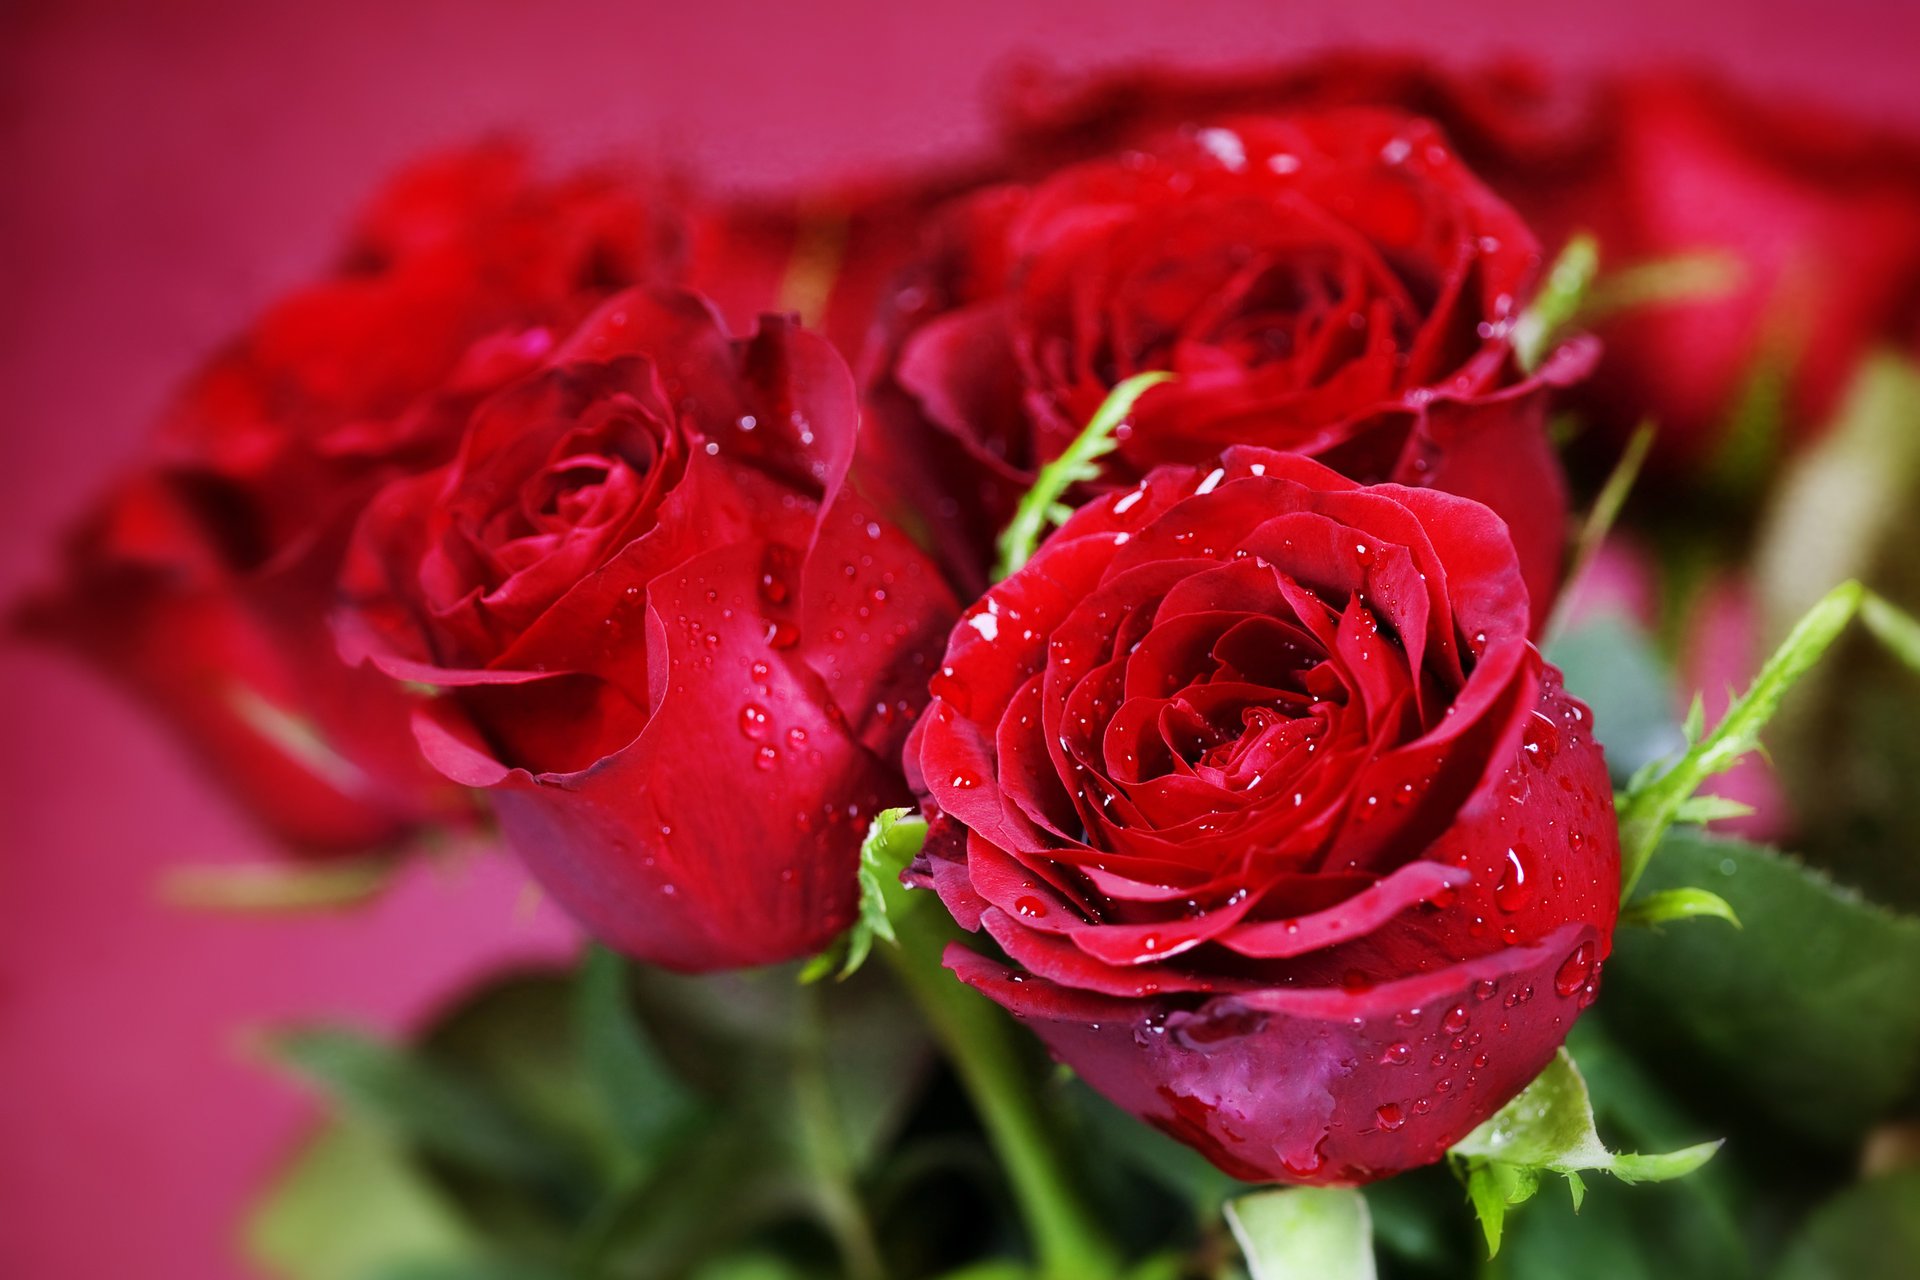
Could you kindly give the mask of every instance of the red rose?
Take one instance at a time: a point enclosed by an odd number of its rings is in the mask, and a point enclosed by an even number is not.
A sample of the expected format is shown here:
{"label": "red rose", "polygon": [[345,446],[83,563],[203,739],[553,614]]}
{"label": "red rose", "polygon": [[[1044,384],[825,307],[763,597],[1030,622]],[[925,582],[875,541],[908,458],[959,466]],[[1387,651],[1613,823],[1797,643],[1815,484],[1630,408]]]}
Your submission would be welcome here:
{"label": "red rose", "polygon": [[1785,426],[1801,439],[1824,426],[1859,358],[1879,341],[1911,348],[1920,340],[1920,141],[1804,104],[1765,99],[1698,75],[1638,75],[1577,79],[1507,62],[1456,73],[1417,58],[1361,53],[1227,76],[1146,69],[1082,80],[1029,72],[1006,93],[1001,112],[1009,152],[1026,170],[1095,155],[1178,125],[1203,124],[1228,113],[1367,104],[1410,111],[1434,119],[1476,172],[1531,223],[1554,252],[1576,231],[1592,232],[1600,241],[1603,273],[1681,256],[1724,255],[1734,271],[1728,285],[1682,301],[1635,307],[1598,320],[1606,357],[1582,389],[1585,407],[1618,439],[1649,415],[1659,423],[1658,456],[1670,464],[1697,468],[1728,447],[1727,428],[1764,360],[1782,365]]}
{"label": "red rose", "polygon": [[633,281],[677,272],[675,234],[636,187],[602,174],[538,181],[517,149],[493,145],[426,162],[401,175],[365,212],[336,273],[279,301],[196,378],[171,410],[140,472],[108,497],[69,544],[63,583],[26,606],[26,626],[76,649],[160,712],[224,785],[284,840],[306,849],[355,849],[391,841],[413,825],[464,813],[464,797],[420,761],[408,728],[409,697],[389,680],[341,665],[326,626],[345,537],[361,506],[385,479],[441,463],[452,451],[467,403],[537,362],[601,297]]}
{"label": "red rose", "polygon": [[435,472],[394,482],[367,508],[343,577],[342,650],[399,677],[444,687],[416,722],[425,755],[453,780],[486,790],[508,837],[554,895],[606,941],[642,958],[689,971],[766,963],[816,951],[850,922],[856,899],[854,868],[866,818],[904,793],[897,756],[956,606],[934,567],[845,488],[859,414],[848,367],[824,340],[770,317],[750,341],[733,341],[701,298],[636,290],[611,300],[552,359],[475,410],[455,461]]}
{"label": "red rose", "polygon": [[1584,164],[1595,118],[1590,86],[1524,61],[1501,59],[1458,73],[1418,55],[1350,50],[1248,71],[1197,71],[1149,65],[1080,76],[1036,65],[1019,68],[1002,83],[994,105],[1008,162],[1023,172],[1039,172],[1132,145],[1172,127],[1199,126],[1227,116],[1359,107],[1388,108],[1435,121],[1477,175],[1508,197],[1508,175]]}
{"label": "red rose", "polygon": [[1859,360],[1877,343],[1920,340],[1920,143],[1799,104],[1768,101],[1698,77],[1631,77],[1605,83],[1598,107],[1604,145],[1574,181],[1543,183],[1539,197],[1513,196],[1524,207],[1537,202],[1542,233],[1595,232],[1609,270],[1682,255],[1723,254],[1735,271],[1731,286],[1690,300],[1627,310],[1599,326],[1607,358],[1584,392],[1601,421],[1619,433],[1647,414],[1660,424],[1659,448],[1667,461],[1689,467],[1714,462],[1731,443],[1727,432],[1753,379],[1772,363],[1784,379],[1783,423],[1792,437],[1805,439],[1826,425]]}
{"label": "red rose", "polygon": [[938,227],[929,261],[900,303],[897,352],[876,397],[881,423],[925,453],[951,512],[976,547],[986,545],[1041,464],[1061,453],[1121,378],[1155,368],[1179,375],[1142,398],[1107,475],[1122,484],[1163,462],[1198,462],[1240,442],[1317,455],[1352,477],[1434,486],[1485,501],[1510,522],[1537,606],[1550,604],[1559,568],[1566,509],[1562,478],[1543,429],[1548,387],[1577,374],[1585,353],[1574,350],[1543,379],[1517,373],[1508,334],[1542,261],[1530,230],[1461,165],[1430,123],[1371,110],[1283,118],[1228,118],[1063,170],[1035,186],[992,189],[973,198]]}
{"label": "red rose", "polygon": [[1432,1161],[1533,1079],[1592,995],[1617,911],[1619,850],[1606,768],[1581,707],[1529,642],[1527,593],[1506,528],[1487,508],[1452,495],[1395,485],[1362,487],[1294,454],[1236,447],[1215,466],[1165,468],[1084,508],[957,625],[911,752],[934,821],[919,874],[966,927],[986,929],[1013,967],[956,946],[947,961],[961,977],[1022,1018],[1094,1088],[1248,1180],[1359,1182]]}

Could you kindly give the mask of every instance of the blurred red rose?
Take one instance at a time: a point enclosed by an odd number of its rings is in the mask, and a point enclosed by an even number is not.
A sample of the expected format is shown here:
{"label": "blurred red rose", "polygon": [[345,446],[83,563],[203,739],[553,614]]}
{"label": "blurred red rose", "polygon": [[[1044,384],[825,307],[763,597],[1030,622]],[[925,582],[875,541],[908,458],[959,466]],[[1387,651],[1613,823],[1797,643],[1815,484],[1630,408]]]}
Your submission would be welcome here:
{"label": "blurred red rose", "polygon": [[1169,369],[1179,377],[1142,398],[1106,472],[1109,483],[1125,484],[1161,462],[1198,462],[1232,444],[1253,443],[1308,453],[1363,481],[1391,479],[1460,493],[1491,505],[1510,524],[1537,607],[1550,603],[1560,564],[1566,508],[1562,479],[1543,427],[1549,388],[1578,376],[1590,352],[1570,347],[1538,378],[1518,372],[1508,334],[1542,263],[1528,227],[1465,169],[1430,122],[1361,109],[1290,117],[1224,117],[1061,170],[1032,185],[991,188],[965,201],[934,226],[927,256],[887,318],[893,341],[873,394],[877,428],[928,468],[918,505],[953,534],[952,559],[981,554],[1041,465],[1061,453],[1119,380],[1142,370]]}
{"label": "blurred red rose", "polygon": [[1010,154],[1029,171],[1133,144],[1171,126],[1204,126],[1230,114],[1365,103],[1405,110],[1434,119],[1475,172],[1527,219],[1554,253],[1577,231],[1591,231],[1600,241],[1603,274],[1689,256],[1724,262],[1723,280],[1685,298],[1614,310],[1593,318],[1606,346],[1602,367],[1582,388],[1587,408],[1617,441],[1645,416],[1659,422],[1658,459],[1691,472],[1735,449],[1776,443],[1730,441],[1728,431],[1755,378],[1778,377],[1787,433],[1801,439],[1823,427],[1858,359],[1876,343],[1920,344],[1920,141],[1806,104],[1764,97],[1702,75],[1674,73],[1575,78],[1512,62],[1452,71],[1415,57],[1346,53],[1268,70],[1218,75],[1147,68],[1080,79],[1031,70],[1009,84],[1000,109]]}
{"label": "blurred red rose", "polygon": [[1593,995],[1617,913],[1619,854],[1607,772],[1585,711],[1529,642],[1527,593],[1507,530],[1486,507],[1452,495],[1395,485],[1361,487],[1300,456],[1238,447],[1212,467],[1167,467],[1084,508],[957,625],[910,752],[934,824],[917,874],[967,928],[985,928],[1014,967],[955,946],[947,960],[961,977],[1027,1021],[1057,1055],[1108,1097],[1247,1180],[1361,1182],[1432,1161],[1534,1078]]}
{"label": "blurred red rose", "polygon": [[540,180],[517,148],[493,144],[426,161],[400,175],[364,212],[335,273],[278,301],[186,387],[136,474],[111,492],[68,544],[62,583],[24,606],[25,627],[75,649],[158,711],[226,788],[283,840],[302,850],[356,849],[388,843],[416,824],[463,814],[464,798],[420,761],[408,729],[408,697],[391,682],[341,665],[326,626],[345,538],[359,509],[383,480],[440,463],[452,452],[467,404],[533,364],[600,299],[627,283],[677,274],[682,253],[674,222],[661,213],[651,189],[604,173]]}
{"label": "blurred red rose", "polygon": [[446,690],[423,708],[415,725],[427,757],[452,780],[485,789],[509,839],[550,891],[600,937],[635,956],[688,971],[767,963],[815,952],[852,920],[858,847],[869,815],[904,795],[898,753],[957,607],[934,566],[845,487],[859,419],[851,372],[826,341],[770,316],[751,340],[733,341],[703,298],[641,289],[614,298],[538,370],[483,403],[473,414],[456,459],[437,471],[396,481],[367,508],[343,575],[342,650],[399,677]]}
{"label": "blurred red rose", "polygon": [[1677,76],[1625,78],[1605,83],[1595,102],[1604,144],[1579,180],[1544,189],[1537,217],[1544,233],[1590,229],[1600,240],[1604,269],[1619,269],[1685,255],[1721,255],[1732,273],[1726,286],[1687,300],[1627,309],[1597,323],[1607,351],[1602,368],[1586,389],[1591,409],[1617,434],[1649,414],[1659,423],[1662,457],[1689,470],[1723,461],[1728,450],[1763,450],[1779,442],[1730,438],[1738,410],[1757,377],[1779,379],[1781,422],[1789,438],[1806,438],[1823,428],[1860,359],[1878,343],[1920,339],[1920,143],[1799,104],[1760,98],[1706,78]]}

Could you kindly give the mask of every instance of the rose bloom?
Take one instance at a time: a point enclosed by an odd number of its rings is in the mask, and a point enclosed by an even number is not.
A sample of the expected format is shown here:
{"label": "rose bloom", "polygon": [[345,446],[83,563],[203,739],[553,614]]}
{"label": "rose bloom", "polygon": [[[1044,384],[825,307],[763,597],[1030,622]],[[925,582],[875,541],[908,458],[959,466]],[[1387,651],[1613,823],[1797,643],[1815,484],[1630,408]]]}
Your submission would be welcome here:
{"label": "rose bloom", "polygon": [[500,143],[430,159],[399,175],[364,211],[334,272],[276,302],[194,379],[172,407],[137,470],[109,493],[68,542],[62,582],[23,606],[26,629],[74,649],[158,712],[231,793],[283,841],[310,852],[385,845],[419,823],[454,818],[468,809],[459,791],[422,764],[408,729],[408,696],[388,679],[341,664],[326,625],[345,538],[361,506],[385,479],[440,463],[452,452],[467,403],[529,367],[613,288],[678,271],[679,235],[648,187],[603,173],[539,179],[520,150]]}
{"label": "rose bloom", "polygon": [[1663,459],[1683,472],[1738,462],[1737,451],[1778,447],[1774,439],[1744,440],[1734,434],[1742,404],[1759,378],[1778,383],[1780,423],[1790,441],[1807,439],[1826,427],[1862,356],[1882,342],[1920,350],[1920,142],[1802,104],[1765,99],[1701,77],[1659,76],[1608,81],[1596,101],[1602,144],[1590,169],[1543,192],[1541,225],[1551,231],[1589,229],[1599,237],[1605,269],[1687,256],[1725,262],[1724,284],[1668,304],[1624,309],[1597,321],[1607,358],[1586,389],[1589,410],[1617,435],[1645,415],[1656,418]]}
{"label": "rose bloom", "polygon": [[946,960],[960,977],[1026,1021],[1057,1056],[1108,1097],[1246,1181],[1361,1182],[1435,1160],[1537,1075],[1594,994],[1619,904],[1619,853],[1607,771],[1584,709],[1528,640],[1527,591],[1507,529],[1490,509],[1451,494],[1390,484],[1365,488],[1299,456],[1240,446],[1212,465],[1166,467],[1083,508],[956,626],[909,756],[933,823],[915,881],[933,887],[962,926],[987,932],[1009,963],[955,945]]}
{"label": "rose bloom", "polygon": [[1080,79],[1032,71],[1010,83],[999,104],[1005,142],[1015,165],[1032,171],[1100,154],[1181,125],[1203,125],[1228,113],[1372,104],[1432,117],[1479,175],[1533,225],[1554,253],[1578,230],[1599,238],[1603,275],[1681,257],[1720,267],[1688,295],[1591,316],[1606,345],[1603,365],[1582,387],[1584,407],[1616,445],[1645,416],[1660,424],[1656,458],[1682,477],[1740,447],[1727,434],[1756,377],[1777,378],[1788,435],[1803,439],[1824,427],[1861,356],[1877,343],[1920,348],[1920,141],[1809,104],[1764,98],[1703,75],[1672,73],[1577,78],[1509,61],[1457,71],[1399,54],[1341,54],[1258,71],[1222,75],[1147,68]]}
{"label": "rose bloom", "polygon": [[1550,389],[1578,374],[1589,352],[1570,349],[1539,378],[1518,371],[1508,334],[1541,269],[1541,250],[1524,223],[1465,169],[1431,123],[1381,111],[1341,111],[1292,117],[1231,117],[1143,141],[1138,148],[1068,167],[1033,185],[992,188],[963,203],[933,229],[926,262],[896,299],[894,352],[873,395],[880,426],[927,459],[930,498],[922,498],[978,557],[1040,467],[1067,447],[1118,381],[1143,370],[1168,369],[1179,379],[1145,394],[1106,469],[1107,483],[1124,485],[1163,461],[1197,462],[1234,443],[1256,443],[1316,456],[1355,478],[1430,485],[1486,501],[1509,522],[1538,606],[1549,604],[1558,574],[1566,511],[1563,481],[1543,426]]}
{"label": "rose bloom", "polygon": [[474,409],[456,459],[436,471],[395,481],[366,510],[343,574],[342,651],[400,678],[442,688],[415,725],[425,756],[450,779],[485,791],[507,837],[549,891],[602,939],[640,958],[688,971],[788,960],[817,950],[852,921],[858,848],[870,815],[906,795],[898,756],[957,606],[932,563],[846,487],[859,418],[852,374],[827,341],[771,316],[751,339],[733,340],[701,297],[637,289],[611,300],[539,368]]}

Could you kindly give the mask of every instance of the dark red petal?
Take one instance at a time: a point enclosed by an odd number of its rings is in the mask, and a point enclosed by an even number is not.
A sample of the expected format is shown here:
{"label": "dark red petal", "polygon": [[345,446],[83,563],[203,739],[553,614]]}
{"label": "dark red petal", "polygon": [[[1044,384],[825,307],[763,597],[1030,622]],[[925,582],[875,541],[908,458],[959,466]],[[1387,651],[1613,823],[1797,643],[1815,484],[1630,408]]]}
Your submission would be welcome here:
{"label": "dark red petal", "polygon": [[1129,999],[1066,989],[1037,975],[1021,976],[962,947],[949,947],[946,964],[968,983],[1026,1021],[1061,1061],[1126,1110],[1195,1147],[1225,1171],[1241,1179],[1326,1185],[1369,1181],[1434,1161],[1532,1080],[1552,1056],[1589,997],[1584,987],[1562,996],[1554,978],[1571,956],[1600,937],[1592,926],[1569,924],[1535,946],[1509,949],[1438,971],[1355,991],[1332,989],[1269,990],[1218,996],[1190,1012],[1165,999]]}

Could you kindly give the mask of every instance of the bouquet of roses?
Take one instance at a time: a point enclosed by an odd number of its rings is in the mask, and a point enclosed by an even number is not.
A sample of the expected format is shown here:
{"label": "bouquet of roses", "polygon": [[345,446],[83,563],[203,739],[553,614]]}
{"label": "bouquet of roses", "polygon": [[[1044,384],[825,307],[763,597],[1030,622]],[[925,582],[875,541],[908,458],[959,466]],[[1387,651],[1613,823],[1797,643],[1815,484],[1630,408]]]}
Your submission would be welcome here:
{"label": "bouquet of roses", "polygon": [[61,583],[22,605],[21,625],[77,649],[147,702],[290,851],[279,890],[304,900],[366,892],[435,830],[490,828],[603,947],[570,975],[506,975],[408,1047],[319,1026],[273,1036],[273,1053],[340,1100],[339,1116],[263,1201],[247,1230],[255,1257],[286,1277],[846,1277],[1903,1276],[1920,1253],[1920,882],[1907,844],[1920,644],[1908,535],[1920,470],[1920,144],[1680,76],[1554,81],[1508,65],[1461,74],[1373,55],[1233,75],[1025,73],[1002,89],[998,147],[961,165],[785,199],[721,197],[678,175],[610,168],[552,179],[506,143],[422,162],[372,201],[331,273],[273,306],[186,386],[145,458],[74,533]]}

